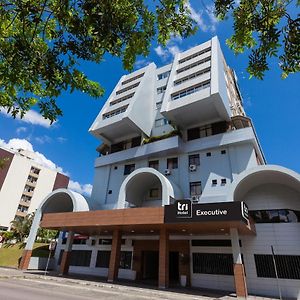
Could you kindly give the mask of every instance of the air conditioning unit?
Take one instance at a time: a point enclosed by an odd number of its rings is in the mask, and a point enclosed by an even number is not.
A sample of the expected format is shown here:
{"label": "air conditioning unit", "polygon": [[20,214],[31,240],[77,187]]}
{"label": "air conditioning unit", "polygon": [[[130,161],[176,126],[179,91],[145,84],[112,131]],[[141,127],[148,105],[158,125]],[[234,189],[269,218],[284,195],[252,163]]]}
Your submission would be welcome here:
{"label": "air conditioning unit", "polygon": [[194,203],[198,203],[200,199],[200,195],[194,195],[191,197],[191,201]]}
{"label": "air conditioning unit", "polygon": [[197,167],[195,164],[191,164],[190,166],[189,164],[189,169],[191,172],[196,171]]}
{"label": "air conditioning unit", "polygon": [[171,175],[171,170],[169,169],[165,169],[165,172],[164,173],[166,176]]}

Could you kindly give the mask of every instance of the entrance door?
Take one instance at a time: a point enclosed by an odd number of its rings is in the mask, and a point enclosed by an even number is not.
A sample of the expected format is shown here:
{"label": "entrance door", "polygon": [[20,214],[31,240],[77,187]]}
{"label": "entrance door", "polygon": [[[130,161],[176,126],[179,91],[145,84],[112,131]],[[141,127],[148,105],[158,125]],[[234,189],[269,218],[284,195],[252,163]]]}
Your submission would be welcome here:
{"label": "entrance door", "polygon": [[143,279],[156,280],[158,280],[159,259],[159,256],[158,251],[143,251]]}
{"label": "entrance door", "polygon": [[179,279],[179,252],[169,252],[169,277],[170,283],[178,283]]}

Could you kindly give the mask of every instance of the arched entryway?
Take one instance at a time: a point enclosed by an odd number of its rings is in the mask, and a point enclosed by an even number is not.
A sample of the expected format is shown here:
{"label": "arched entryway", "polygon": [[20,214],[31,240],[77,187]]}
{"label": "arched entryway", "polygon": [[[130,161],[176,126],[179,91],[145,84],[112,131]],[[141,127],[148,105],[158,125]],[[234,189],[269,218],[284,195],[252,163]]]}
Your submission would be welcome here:
{"label": "arched entryway", "polygon": [[118,208],[124,208],[129,206],[136,207],[162,206],[170,204],[170,199],[182,199],[182,193],[176,184],[170,181],[169,179],[153,168],[140,168],[131,173],[124,181],[121,186],[118,199]]}
{"label": "arched entryway", "polygon": [[53,213],[79,211],[89,211],[89,206],[85,198],[80,194],[67,189],[57,189],[48,195],[42,202],[39,206],[35,213],[34,219],[31,227],[30,232],[22,257],[20,264],[20,269],[27,269],[29,264],[30,259],[33,247],[36,237],[40,222],[44,213]]}

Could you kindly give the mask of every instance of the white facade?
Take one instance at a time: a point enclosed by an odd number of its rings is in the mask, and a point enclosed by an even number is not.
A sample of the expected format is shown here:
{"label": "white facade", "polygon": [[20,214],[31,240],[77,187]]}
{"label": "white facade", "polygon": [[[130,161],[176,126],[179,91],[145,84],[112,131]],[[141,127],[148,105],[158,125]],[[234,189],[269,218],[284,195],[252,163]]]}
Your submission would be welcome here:
{"label": "white facade", "polygon": [[[300,267],[300,176],[292,171],[276,166],[267,166],[253,124],[245,115],[235,73],[226,65],[218,40],[215,36],[209,41],[177,55],[171,64],[157,69],[154,63],[121,78],[91,127],[89,132],[104,143],[97,149],[100,155],[95,161],[95,175],[89,210],[158,206],[171,204],[176,199],[190,199],[195,203],[210,203],[231,201],[242,201],[246,202],[252,214],[277,214],[276,218],[256,224],[256,235],[250,236],[240,235],[242,258],[244,262],[248,292],[252,294],[278,296],[278,282],[284,296],[300,300],[300,270],[294,270],[292,274],[283,274],[278,281],[264,273],[265,261],[270,258],[271,246],[278,257],[287,261],[297,260]],[[226,245],[226,241],[234,240],[229,232],[216,235],[190,235],[170,236],[171,240],[190,240],[190,277],[192,286],[234,291],[234,276],[228,275],[194,272],[193,265],[193,254],[233,254],[233,247]],[[107,275],[107,269],[96,268],[95,258],[99,250],[110,250],[110,246],[99,245],[97,241],[102,236],[94,236],[87,240],[88,245],[74,245],[73,250],[82,249],[92,251],[90,265],[85,267],[71,266],[69,272]],[[131,240],[158,240],[159,236],[137,236],[131,235],[121,237],[127,241],[121,250],[132,251]],[[122,269],[119,278],[135,279],[135,271],[131,268],[126,270]],[[220,240],[225,246],[211,246],[209,241]],[[206,241],[207,245],[195,246],[193,240]],[[60,242],[56,251],[56,259],[64,246]],[[293,212],[293,218],[287,216],[285,221],[282,214]],[[258,274],[258,268],[262,268],[262,274]]]}
{"label": "white facade", "polygon": [[35,211],[46,196],[56,188],[61,187],[67,187],[68,183],[68,178],[54,170],[49,169],[41,165],[36,162],[35,154],[31,152],[22,150],[14,151],[3,148],[1,148],[1,156],[9,159],[7,162],[8,166],[5,170],[1,170],[0,203],[0,226],[1,230],[8,230],[11,226],[11,222],[17,217],[23,217],[30,213]]}

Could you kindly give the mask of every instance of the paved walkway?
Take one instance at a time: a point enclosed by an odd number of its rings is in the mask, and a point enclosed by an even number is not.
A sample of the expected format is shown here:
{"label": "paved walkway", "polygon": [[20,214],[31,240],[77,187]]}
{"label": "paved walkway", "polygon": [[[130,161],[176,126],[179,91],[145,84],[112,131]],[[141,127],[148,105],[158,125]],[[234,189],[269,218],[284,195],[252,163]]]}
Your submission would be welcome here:
{"label": "paved walkway", "polygon": [[[70,299],[72,294],[74,299],[95,299],[95,295],[99,299],[114,299],[118,300],[135,299],[146,299],[187,300],[202,299],[207,300],[211,299],[226,300],[231,300],[236,299],[235,294],[231,294],[227,292],[214,291],[210,290],[185,288],[172,288],[165,290],[161,290],[145,285],[137,284],[133,282],[119,282],[115,284],[106,283],[104,278],[92,276],[76,275],[65,277],[58,276],[57,272],[49,272],[46,277],[42,271],[24,271],[0,267],[0,295],[5,292],[5,287],[9,293],[10,297],[0,298],[1,299],[17,299],[23,293],[29,293],[30,289],[35,290],[35,295],[40,295],[40,299],[54,299],[56,294],[58,299]],[[253,296],[249,296],[249,300],[270,300],[273,298],[268,298]],[[31,297],[27,299],[36,299]],[[4,293],[7,297],[7,292]]]}

